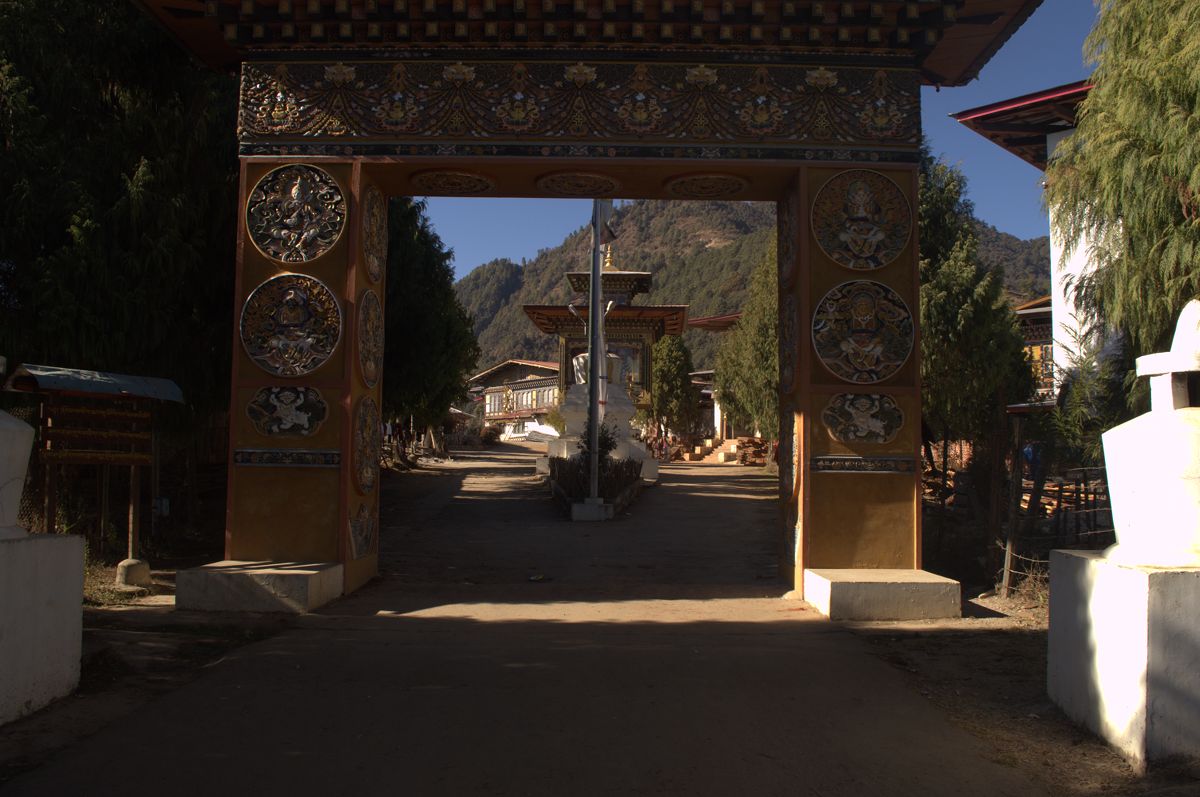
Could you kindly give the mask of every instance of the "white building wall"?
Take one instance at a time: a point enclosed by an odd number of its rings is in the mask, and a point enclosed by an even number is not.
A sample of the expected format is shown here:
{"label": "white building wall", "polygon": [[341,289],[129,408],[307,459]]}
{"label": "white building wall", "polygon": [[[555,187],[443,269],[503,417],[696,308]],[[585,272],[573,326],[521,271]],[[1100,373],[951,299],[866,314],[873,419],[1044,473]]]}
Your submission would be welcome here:
{"label": "white building wall", "polygon": [[[1075,284],[1090,266],[1090,241],[1085,239],[1076,246],[1069,258],[1062,257],[1066,246],[1051,223],[1050,234],[1051,266],[1051,296],[1052,300],[1055,379],[1059,385],[1069,366],[1069,351],[1077,348],[1075,343],[1079,327],[1076,317],[1076,308],[1068,286]],[[1052,159],[1057,146],[1072,133],[1073,129],[1050,134],[1047,138],[1047,149],[1048,159]]]}

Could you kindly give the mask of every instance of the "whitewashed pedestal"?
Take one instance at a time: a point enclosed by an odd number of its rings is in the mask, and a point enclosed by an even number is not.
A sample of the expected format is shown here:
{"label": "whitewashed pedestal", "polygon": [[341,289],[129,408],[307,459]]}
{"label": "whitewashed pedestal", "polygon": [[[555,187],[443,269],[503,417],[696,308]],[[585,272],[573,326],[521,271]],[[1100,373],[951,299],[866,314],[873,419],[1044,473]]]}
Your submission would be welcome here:
{"label": "whitewashed pedestal", "polygon": [[0,725],[30,713],[73,691],[79,682],[82,635],[83,539],[77,535],[29,535],[17,525],[20,497],[34,435],[32,428],[7,413],[0,412]]}
{"label": "whitewashed pedestal", "polygon": [[1104,450],[1117,544],[1103,552],[1052,551],[1047,692],[1067,715],[1096,732],[1138,766],[1170,756],[1200,757],[1200,408],[1188,388],[1188,374],[1200,371],[1200,302],[1191,301],[1179,318],[1171,351],[1138,358],[1137,375],[1151,378],[1151,411],[1104,433]]}

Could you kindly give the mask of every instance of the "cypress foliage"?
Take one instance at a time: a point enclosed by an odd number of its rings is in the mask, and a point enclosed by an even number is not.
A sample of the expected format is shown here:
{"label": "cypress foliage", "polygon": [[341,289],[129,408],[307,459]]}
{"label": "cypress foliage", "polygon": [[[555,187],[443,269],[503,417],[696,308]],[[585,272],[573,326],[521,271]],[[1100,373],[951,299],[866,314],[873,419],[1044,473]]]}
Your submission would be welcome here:
{"label": "cypress foliage", "polygon": [[127,0],[8,0],[0,4],[0,270],[0,352],[15,362],[24,361],[170,377],[180,384],[192,408],[201,414],[227,407],[236,199],[236,83],[231,77],[203,70]]}
{"label": "cypress foliage", "polygon": [[714,377],[717,397],[723,408],[737,421],[750,424],[769,437],[774,437],[778,428],[778,316],[776,250],[772,245],[766,256],[762,258],[752,274],[746,303],[742,317],[735,328],[725,333],[717,351]]}
{"label": "cypress foliage", "polygon": [[1092,90],[1079,109],[1076,132],[1060,145],[1047,171],[1047,202],[1053,225],[1071,251],[1091,241],[1088,254],[1094,267],[1074,288],[1081,318],[1107,329],[1127,333],[1135,356],[1168,348],[1176,317],[1187,301],[1200,295],[1200,114],[1200,5],[1192,0],[1103,0],[1097,22],[1085,45],[1086,56],[1095,67]]}
{"label": "cypress foliage", "polygon": [[654,346],[653,353],[652,380],[653,388],[650,414],[661,432],[669,430],[685,435],[694,431],[700,420],[698,388],[692,384],[690,373],[694,370],[690,352],[680,336],[669,335],[660,339]]}
{"label": "cypress foliage", "polygon": [[465,398],[465,382],[474,368],[479,353],[471,319],[458,300],[453,287],[452,253],[446,249],[424,214],[425,203],[406,198],[394,198],[389,204],[389,250],[385,307],[386,337],[383,385],[383,408],[386,415],[403,419],[412,416],[419,428],[440,423],[452,404]]}
{"label": "cypress foliage", "polygon": [[1002,276],[979,267],[971,203],[965,199],[966,181],[960,170],[932,157],[926,148],[922,151],[919,207],[922,254],[920,308],[922,335],[921,370],[926,424],[943,439],[981,439],[994,427],[997,410],[1007,404],[1025,400],[1032,391],[1032,374],[1023,352],[1023,339],[1003,294]]}

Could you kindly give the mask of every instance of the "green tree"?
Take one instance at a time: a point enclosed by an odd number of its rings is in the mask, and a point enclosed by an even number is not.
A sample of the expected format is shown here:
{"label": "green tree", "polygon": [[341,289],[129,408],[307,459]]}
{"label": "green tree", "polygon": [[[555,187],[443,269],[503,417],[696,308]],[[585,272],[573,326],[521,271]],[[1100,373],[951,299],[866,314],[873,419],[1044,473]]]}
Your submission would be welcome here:
{"label": "green tree", "polygon": [[446,249],[424,214],[425,203],[407,198],[393,198],[389,205],[389,249],[385,312],[386,328],[383,400],[386,415],[414,419],[419,428],[440,423],[451,406],[466,396],[466,381],[474,368],[479,352],[471,320],[455,294],[453,286],[452,253]]}
{"label": "green tree", "polygon": [[931,277],[921,288],[922,357],[921,364],[924,414],[928,423],[944,442],[953,439],[983,440],[996,425],[998,411],[1006,404],[1026,400],[1032,388],[1032,373],[1025,357],[1022,338],[1016,326],[1016,320],[1003,295],[1001,280],[981,269],[976,262],[974,237],[966,234],[936,268],[925,263]]}
{"label": "green tree", "polygon": [[653,346],[652,391],[650,414],[660,433],[665,434],[669,430],[685,435],[694,432],[700,420],[699,405],[699,389],[692,383],[690,374],[693,370],[691,353],[678,335],[666,335]]}
{"label": "green tree", "polygon": [[150,20],[126,0],[6,0],[0,3],[0,260],[0,352],[14,360],[164,376],[179,382],[192,408],[200,415],[227,407],[237,187],[235,80],[200,68]]}
{"label": "green tree", "polygon": [[1060,145],[1048,167],[1045,199],[1054,226],[1070,250],[1091,243],[1088,255],[1094,267],[1075,287],[1077,306],[1085,320],[1128,333],[1134,356],[1168,348],[1176,316],[1187,301],[1200,295],[1200,149],[1200,5],[1191,0],[1103,0],[1095,26],[1084,47],[1088,59],[1095,67],[1092,90],[1079,108],[1076,132]]}
{"label": "green tree", "polygon": [[756,267],[751,277],[747,300],[741,319],[733,329],[726,333],[717,351],[714,377],[717,399],[735,420],[748,423],[764,434],[774,436],[779,428],[778,413],[778,314],[776,252],[772,246]]}

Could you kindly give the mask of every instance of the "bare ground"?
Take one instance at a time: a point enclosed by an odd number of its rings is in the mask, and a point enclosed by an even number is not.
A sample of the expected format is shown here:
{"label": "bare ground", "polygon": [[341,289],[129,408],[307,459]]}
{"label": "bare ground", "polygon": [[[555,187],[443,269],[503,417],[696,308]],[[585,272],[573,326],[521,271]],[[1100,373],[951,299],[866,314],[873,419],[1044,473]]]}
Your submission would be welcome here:
{"label": "bare ground", "polygon": [[[478,589],[490,596],[535,587],[555,606],[556,621],[590,621],[601,615],[635,611],[681,612],[680,599],[736,598],[719,602],[721,613],[762,613],[761,598],[782,594],[784,587],[775,580],[775,536],[771,479],[759,469],[695,465],[671,466],[672,490],[648,489],[628,516],[604,527],[562,523],[539,482],[529,473],[529,450],[513,446],[490,452],[465,452],[452,462],[428,463],[421,470],[385,474],[381,568],[384,578],[321,613],[333,619],[367,611],[383,591],[425,606],[433,593]],[[850,626],[876,656],[900,672],[910,688],[987,746],[991,761],[1029,776],[1052,794],[1076,796],[1107,794],[1200,794],[1200,770],[1185,762],[1159,766],[1141,777],[1097,739],[1069,722],[1045,697],[1046,620],[1044,595],[1032,590],[1008,600],[989,598],[969,602],[965,619],[930,623],[869,623]],[[0,731],[0,784],[200,676],[207,668],[244,645],[296,626],[296,619],[279,617],[209,617],[171,613],[170,573],[161,573],[161,594],[135,600],[105,594],[102,605],[85,609],[84,674],[79,693]],[[778,612],[801,616],[811,613],[803,604],[779,604]],[[680,525],[696,530],[681,544]],[[107,573],[93,576],[100,586]]]}

